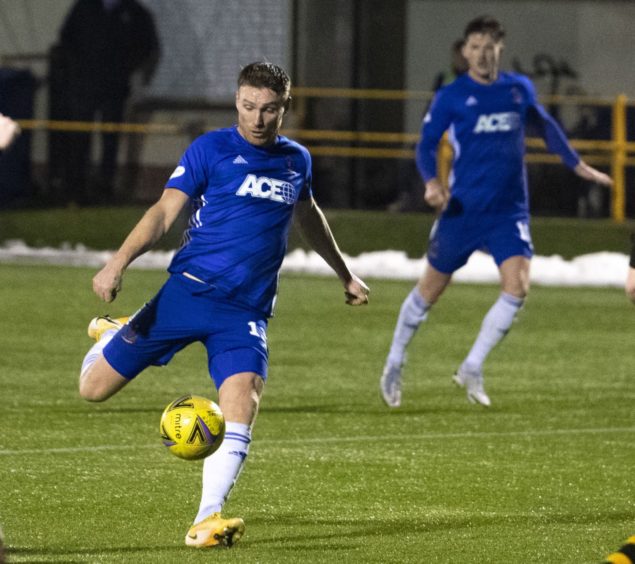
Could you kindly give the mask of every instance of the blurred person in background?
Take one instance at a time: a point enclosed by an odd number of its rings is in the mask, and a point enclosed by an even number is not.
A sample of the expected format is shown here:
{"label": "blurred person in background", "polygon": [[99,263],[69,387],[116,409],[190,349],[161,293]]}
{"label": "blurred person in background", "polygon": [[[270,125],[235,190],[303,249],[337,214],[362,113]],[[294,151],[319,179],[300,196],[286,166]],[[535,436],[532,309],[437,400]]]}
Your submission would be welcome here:
{"label": "blurred person in background", "polygon": [[[505,30],[493,17],[483,16],[470,21],[465,29],[462,53],[470,69],[437,93],[423,123],[421,140],[416,151],[417,165],[425,184],[425,201],[440,213],[431,231],[424,273],[401,307],[389,352],[380,381],[380,392],[389,408],[401,405],[402,370],[406,361],[406,349],[418,328],[451,281],[453,273],[466,264],[471,254],[478,250],[486,250],[491,254],[499,270],[501,291],[498,299],[485,316],[475,342],[453,377],[454,384],[466,389],[468,401],[486,406],[492,404],[483,386],[483,365],[487,356],[508,332],[528,293],[530,262],[533,252],[529,223],[529,206],[525,164],[525,125],[531,123],[537,126],[550,152],[558,154],[566,165],[585,180],[607,186],[613,183],[608,176],[585,163],[571,147],[560,127],[538,102],[533,84],[527,77],[515,73],[499,72]],[[447,130],[454,149],[454,159],[448,189],[437,176],[437,149],[442,136]]]}
{"label": "blurred person in background", "polygon": [[[134,74],[139,73],[142,84],[147,85],[151,80],[160,57],[160,46],[152,14],[137,0],[77,0],[71,9],[62,27],[58,44],[53,49],[51,56],[51,86],[50,119],[91,122],[97,119],[109,123],[122,123],[124,116]],[[113,201],[119,140],[118,132],[101,133],[101,156],[93,194],[89,188],[92,132],[65,132],[51,134],[49,160],[51,189],[62,199],[82,204]]]}
{"label": "blurred person in background", "polygon": [[440,88],[449,84],[455,80],[459,76],[468,71],[468,64],[463,54],[464,39],[462,38],[456,40],[452,43],[450,55],[450,65],[449,69],[440,72],[436,76],[432,86],[432,91],[436,93]]}

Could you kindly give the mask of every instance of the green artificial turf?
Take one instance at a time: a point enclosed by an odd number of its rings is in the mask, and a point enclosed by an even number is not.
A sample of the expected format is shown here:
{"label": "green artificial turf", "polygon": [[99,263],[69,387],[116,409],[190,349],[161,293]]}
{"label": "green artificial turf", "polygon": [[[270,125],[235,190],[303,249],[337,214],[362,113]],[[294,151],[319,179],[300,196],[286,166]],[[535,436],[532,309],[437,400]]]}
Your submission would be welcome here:
{"label": "green artificial turf", "polygon": [[534,288],[516,326],[486,362],[486,387],[494,405],[489,410],[467,403],[464,393],[451,385],[450,376],[470,346],[482,317],[499,292],[495,286],[454,285],[432,312],[410,347],[402,407],[391,411],[380,401],[378,382],[400,304],[412,283],[371,280],[371,305],[365,308],[345,307],[341,288],[333,278],[282,277],[277,312],[269,327],[270,373],[246,466],[226,506],[226,514],[245,518],[246,536],[232,550],[198,551],[184,547],[183,539],[198,506],[201,463],[175,459],[160,445],[158,422],[164,405],[186,392],[215,397],[207,376],[205,350],[196,344],[179,354],[167,368],[150,370],[104,404],[88,404],[79,398],[76,387],[80,362],[91,343],[84,333],[89,319],[98,313],[129,314],[150,297],[165,278],[162,272],[130,271],[118,300],[105,308],[90,291],[91,269],[0,265],[0,398],[0,522],[5,532],[9,562],[83,562],[186,563],[190,562],[329,563],[597,563],[635,531],[633,339],[635,311],[619,289]]}

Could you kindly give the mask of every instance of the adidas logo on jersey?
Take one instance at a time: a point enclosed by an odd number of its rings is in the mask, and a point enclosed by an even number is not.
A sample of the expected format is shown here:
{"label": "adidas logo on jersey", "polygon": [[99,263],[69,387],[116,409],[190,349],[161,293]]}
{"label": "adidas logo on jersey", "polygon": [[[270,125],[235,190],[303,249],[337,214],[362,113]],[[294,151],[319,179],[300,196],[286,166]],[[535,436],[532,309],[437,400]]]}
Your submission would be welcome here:
{"label": "adidas logo on jersey", "polygon": [[478,100],[473,96],[469,96],[466,101],[465,104],[467,106],[473,106],[478,104]]}
{"label": "adidas logo on jersey", "polygon": [[234,163],[232,164],[248,164],[248,162],[242,155],[238,155],[232,162]]}
{"label": "adidas logo on jersey", "polygon": [[485,115],[480,115],[473,131],[475,133],[485,133],[506,132],[518,129],[520,126],[520,115],[515,112],[504,112]]}
{"label": "adidas logo on jersey", "polygon": [[249,195],[253,197],[266,199],[291,205],[295,203],[295,188],[291,183],[266,177],[258,177],[252,174],[247,175],[236,193],[237,196],[245,196]]}

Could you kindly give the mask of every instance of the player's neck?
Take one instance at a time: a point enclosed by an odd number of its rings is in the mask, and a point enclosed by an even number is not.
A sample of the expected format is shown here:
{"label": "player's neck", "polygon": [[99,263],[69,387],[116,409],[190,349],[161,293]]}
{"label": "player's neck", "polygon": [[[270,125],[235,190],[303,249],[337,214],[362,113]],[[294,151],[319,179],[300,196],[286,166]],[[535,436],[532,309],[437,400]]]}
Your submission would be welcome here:
{"label": "player's neck", "polygon": [[489,85],[493,83],[497,80],[498,76],[498,70],[493,71],[493,72],[486,75],[480,74],[474,71],[468,70],[468,75],[476,82],[483,85]]}

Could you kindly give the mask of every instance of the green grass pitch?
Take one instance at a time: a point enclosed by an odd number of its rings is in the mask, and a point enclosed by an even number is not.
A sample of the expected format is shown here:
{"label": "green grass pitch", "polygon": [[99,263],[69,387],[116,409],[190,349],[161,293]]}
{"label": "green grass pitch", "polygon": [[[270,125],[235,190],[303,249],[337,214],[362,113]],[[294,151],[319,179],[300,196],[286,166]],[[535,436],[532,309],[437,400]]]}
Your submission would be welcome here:
{"label": "green grass pitch", "polygon": [[206,373],[205,351],[196,344],[177,356],[168,368],[149,370],[112,400],[95,406],[80,400],[76,388],[79,365],[90,343],[84,332],[89,318],[100,313],[129,314],[151,296],[165,278],[162,272],[129,271],[119,300],[104,308],[90,290],[91,269],[0,264],[0,522],[5,532],[9,562],[80,562],[411,563],[595,563],[635,532],[635,393],[633,383],[633,342],[635,311],[619,289],[560,289],[535,287],[511,334],[491,355],[486,366],[486,386],[494,405],[490,410],[468,404],[463,392],[452,387],[450,376],[470,346],[484,314],[499,292],[495,286],[455,285],[433,311],[411,345],[402,407],[391,411],[380,402],[378,381],[400,303],[413,284],[407,282],[373,281],[370,307],[348,308],[336,279],[283,276],[277,312],[269,327],[270,372],[247,465],[226,507],[226,513],[246,519],[246,535],[232,550],[198,551],[186,548],[182,541],[198,506],[201,463],[183,461],[171,456],[161,445],[157,424],[165,404],[186,392],[216,397]]}

